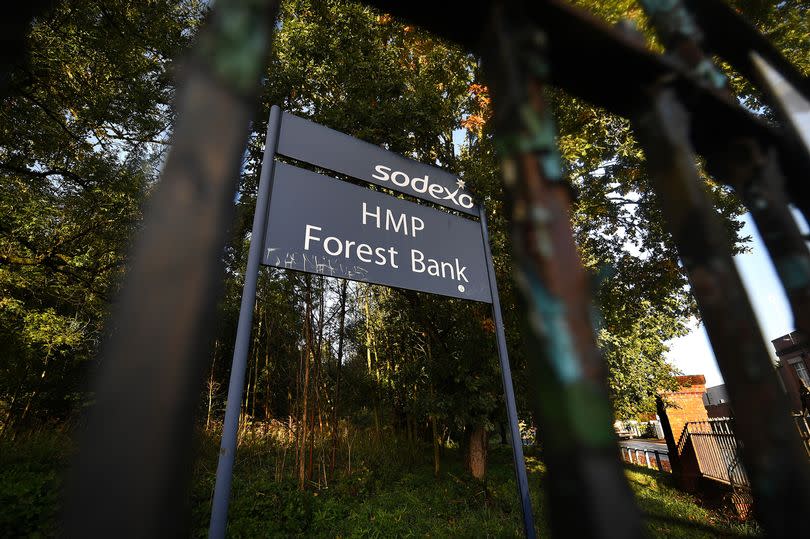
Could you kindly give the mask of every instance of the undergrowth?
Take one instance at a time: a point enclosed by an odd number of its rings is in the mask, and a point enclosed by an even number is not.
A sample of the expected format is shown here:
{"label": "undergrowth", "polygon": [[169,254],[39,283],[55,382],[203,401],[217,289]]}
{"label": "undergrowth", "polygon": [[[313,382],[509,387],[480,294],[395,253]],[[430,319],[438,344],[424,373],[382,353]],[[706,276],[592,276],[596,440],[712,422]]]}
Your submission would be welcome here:
{"label": "undergrowth", "polygon": [[[463,470],[457,450],[444,451],[441,475],[434,479],[430,451],[424,447],[414,452],[397,443],[375,444],[371,438],[360,436],[353,452],[351,473],[343,453],[333,476],[300,492],[289,464],[285,472],[279,466],[280,453],[275,443],[254,439],[240,445],[233,480],[228,535],[235,538],[272,537],[522,537],[522,527],[510,452],[507,446],[492,446],[487,482],[475,481]],[[41,433],[10,440],[0,440],[0,537],[50,537],[59,535],[58,523],[64,471],[68,463],[71,445],[68,437],[60,433]],[[724,512],[702,506],[697,499],[674,488],[669,475],[633,467],[626,474],[653,537],[750,537],[759,534],[755,523],[739,523]],[[190,495],[191,537],[207,537],[218,445],[214,436],[202,435]],[[539,536],[548,536],[547,522],[540,508],[545,505],[541,487],[545,471],[541,462],[529,452],[527,466]]]}
{"label": "undergrowth", "polygon": [[12,439],[0,437],[0,538],[33,537],[52,537],[58,535],[58,522],[64,472],[69,460],[71,443],[68,436],[61,431],[29,433]]}

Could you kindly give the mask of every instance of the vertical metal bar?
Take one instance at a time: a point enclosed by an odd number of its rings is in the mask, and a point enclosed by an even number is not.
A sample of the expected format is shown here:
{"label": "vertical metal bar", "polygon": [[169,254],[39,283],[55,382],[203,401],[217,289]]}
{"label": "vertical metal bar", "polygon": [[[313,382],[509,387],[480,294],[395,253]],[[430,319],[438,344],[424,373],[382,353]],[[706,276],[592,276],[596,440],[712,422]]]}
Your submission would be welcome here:
{"label": "vertical metal bar", "polygon": [[523,518],[524,530],[527,538],[534,539],[536,535],[528,485],[527,475],[522,447],[522,440],[519,429],[511,370],[509,362],[503,321],[493,261],[490,247],[485,206],[479,204],[479,213],[492,301],[492,311],[495,324],[497,345],[500,367],[511,437],[517,484]]}
{"label": "vertical metal bar", "polygon": [[655,449],[654,454],[656,462],[656,467],[658,471],[662,471],[662,465],[659,451]]}
{"label": "vertical metal bar", "polygon": [[646,465],[649,469],[651,466],[651,464],[648,451],[647,452],[646,448],[644,452],[646,461]]}
{"label": "vertical metal bar", "polygon": [[710,458],[712,472],[716,477],[727,478],[729,475],[729,467],[730,461],[722,445],[722,435],[715,433],[705,435],[706,452]]}
{"label": "vertical metal bar", "polygon": [[715,444],[713,443],[712,436],[713,427],[710,423],[700,422],[694,422],[695,431],[691,434],[693,447],[697,458],[699,472],[703,473],[707,470],[713,470],[720,457]]}
{"label": "vertical metal bar", "polygon": [[531,402],[543,436],[544,460],[547,466],[548,504],[552,534],[595,537],[643,537],[643,524],[619,460],[606,381],[606,365],[597,346],[593,322],[596,316],[590,293],[591,282],[583,266],[572,234],[570,187],[565,178],[556,145],[553,117],[542,91],[549,67],[544,49],[545,35],[525,21],[517,3],[493,3],[491,25],[484,66],[492,93],[497,147],[501,161],[506,206],[511,222],[510,233],[513,247],[516,285],[527,317],[527,361],[531,378]]}
{"label": "vertical metal bar", "polygon": [[728,453],[724,448],[723,443],[728,439],[727,435],[721,434],[712,434],[706,436],[707,442],[711,444],[711,450],[713,451],[715,464],[714,465],[717,469],[718,473],[722,473],[725,476],[729,476],[729,464],[733,461],[729,459]]}
{"label": "vertical metal bar", "polygon": [[[734,188],[748,209],[770,255],[791,305],[796,329],[810,336],[810,252],[791,213],[784,187],[786,182],[781,172],[775,150],[762,147],[756,140],[742,137],[729,140],[725,148],[707,157],[707,170],[715,177]],[[667,46],[687,69],[733,99],[727,80],[702,49],[703,33],[694,21],[691,13],[681,0],[641,0],[641,4]]]}
{"label": "vertical metal bar", "polygon": [[[725,467],[725,472],[729,477],[729,481],[731,481],[732,473],[732,464],[739,460],[739,456],[736,443],[727,420],[721,424],[720,431],[717,435],[717,445],[721,464]],[[738,465],[735,469],[738,471],[742,468]]]}
{"label": "vertical metal bar", "polygon": [[785,180],[780,170],[776,153],[773,149],[764,150],[754,140],[731,140],[725,153],[711,157],[706,161],[711,173],[734,187],[748,209],[767,249],[791,306],[796,330],[810,336],[810,252],[799,228],[791,213],[784,187]]}
{"label": "vertical metal bar", "polygon": [[107,329],[114,329],[106,341],[94,393],[95,403],[80,438],[66,498],[65,521],[61,534],[67,537],[176,537],[188,535],[187,500],[191,476],[193,427],[211,337],[216,303],[222,288],[222,254],[234,209],[233,201],[253,110],[278,5],[275,0],[218,0],[210,19],[200,33],[197,48],[179,71],[183,74],[174,99],[177,115],[172,146],[131,253],[128,273]]}
{"label": "vertical metal bar", "polygon": [[237,439],[241,400],[243,391],[247,359],[249,350],[258,275],[264,243],[269,203],[273,180],[274,159],[278,143],[281,120],[281,109],[274,105],[271,109],[267,131],[265,148],[260,176],[249,251],[232,365],[222,438],[216,475],[216,480],[209,531],[209,539],[224,539],[225,533]]}
{"label": "vertical metal bar", "polygon": [[[810,123],[807,119],[810,103],[800,90],[794,87],[780,72],[772,66],[756,51],[750,51],[749,55],[752,63],[755,67],[759,79],[763,82],[762,86],[768,99],[781,116],[784,124],[794,136],[798,144],[794,144],[794,151],[802,150],[806,157],[810,157]],[[804,86],[806,91],[808,86],[805,82]]]}
{"label": "vertical metal bar", "polygon": [[696,167],[689,137],[689,117],[670,89],[652,89],[647,109],[634,117],[633,123],[637,137],[646,154],[648,170],[662,208],[665,222],[673,237],[686,270],[718,363],[739,419],[736,426],[746,467],[750,475],[759,520],[767,532],[775,536],[782,536],[801,525],[800,517],[810,504],[810,469],[801,449],[795,427],[789,421],[789,406],[777,383],[768,351],[732,259],[727,232],[712,206]]}

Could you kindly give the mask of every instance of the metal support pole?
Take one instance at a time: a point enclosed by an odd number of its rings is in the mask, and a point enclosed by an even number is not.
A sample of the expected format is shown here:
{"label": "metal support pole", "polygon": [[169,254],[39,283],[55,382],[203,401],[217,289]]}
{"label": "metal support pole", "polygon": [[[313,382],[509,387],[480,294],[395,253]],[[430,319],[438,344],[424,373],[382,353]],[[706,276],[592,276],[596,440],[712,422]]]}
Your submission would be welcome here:
{"label": "metal support pole", "polygon": [[478,206],[490,288],[492,299],[492,309],[495,326],[497,344],[500,367],[511,437],[516,476],[526,538],[532,539],[536,537],[533,515],[530,498],[527,475],[522,447],[522,439],[520,434],[511,372],[506,345],[506,341],[497,285],[490,247],[485,207],[481,204]]}
{"label": "metal support pole", "polygon": [[249,251],[233,358],[221,445],[216,475],[216,479],[209,533],[209,539],[220,539],[225,537],[226,525],[237,439],[241,400],[244,386],[247,358],[249,350],[258,274],[264,242],[268,209],[273,180],[274,158],[278,144],[281,121],[281,109],[274,105],[271,109],[267,131],[265,149],[259,183]]}

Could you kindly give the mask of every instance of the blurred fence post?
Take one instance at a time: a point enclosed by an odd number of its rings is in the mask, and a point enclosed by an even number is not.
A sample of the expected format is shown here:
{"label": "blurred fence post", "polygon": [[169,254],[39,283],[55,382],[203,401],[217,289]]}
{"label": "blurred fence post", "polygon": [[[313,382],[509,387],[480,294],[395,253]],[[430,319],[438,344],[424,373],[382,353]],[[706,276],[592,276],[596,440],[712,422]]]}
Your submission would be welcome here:
{"label": "blurred fence post", "polygon": [[111,335],[101,348],[103,359],[95,385],[95,402],[84,431],[79,434],[77,457],[69,479],[64,532],[65,537],[176,537],[186,535],[188,492],[192,462],[193,421],[206,364],[215,310],[222,284],[222,255],[234,209],[233,203],[261,74],[264,68],[278,4],[276,0],[218,0],[192,56],[183,62],[175,102],[178,116],[173,134],[173,143],[136,240],[127,275],[108,326]]}

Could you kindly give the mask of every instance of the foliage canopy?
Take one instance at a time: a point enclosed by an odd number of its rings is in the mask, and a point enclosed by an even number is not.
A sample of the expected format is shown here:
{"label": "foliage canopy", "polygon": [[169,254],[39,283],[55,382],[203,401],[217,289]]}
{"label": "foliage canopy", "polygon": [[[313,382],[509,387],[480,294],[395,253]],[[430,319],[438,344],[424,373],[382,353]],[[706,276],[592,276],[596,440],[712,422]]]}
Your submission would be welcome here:
{"label": "foliage canopy", "polygon": [[[104,320],[126,264],[127,247],[160,168],[173,126],[174,60],[189,47],[208,8],[200,0],[155,0],[145,3],[62,0],[37,18],[27,37],[28,55],[15,66],[0,111],[0,418],[4,429],[69,416],[87,400],[84,384],[104,330]],[[515,308],[498,166],[491,135],[489,97],[475,57],[420,30],[353,2],[291,0],[284,2],[244,162],[232,239],[224,253],[226,290],[213,343],[205,402],[209,422],[218,417],[223,404],[267,116],[271,104],[415,159],[443,166],[461,175],[489,208],[493,251],[499,279],[518,397],[527,393],[519,314]],[[496,433],[504,420],[491,317],[484,306],[362,285],[349,286],[343,339],[339,330],[341,291],[339,283],[266,269],[260,286],[245,412],[257,419],[284,418],[331,410],[339,417],[420,437],[462,440],[477,429]],[[583,261],[594,277],[594,292],[601,316],[599,338],[610,373],[610,388],[617,416],[628,417],[650,410],[655,392],[668,384],[672,369],[664,360],[667,340],[684,334],[695,309],[685,276],[643,168],[643,157],[626,121],[552,89],[549,93],[558,124],[560,148],[577,198],[572,216]],[[757,0],[734,3],[807,73],[810,60],[806,5],[797,0],[774,4]],[[706,180],[739,250],[746,239],[739,237],[741,208],[731,191]],[[628,0],[608,4],[582,0],[576,2],[611,22],[623,17],[641,19],[641,11]],[[759,99],[748,84],[729,72],[736,91],[747,106],[759,111]],[[520,413],[531,422],[524,402],[519,402]]]}

